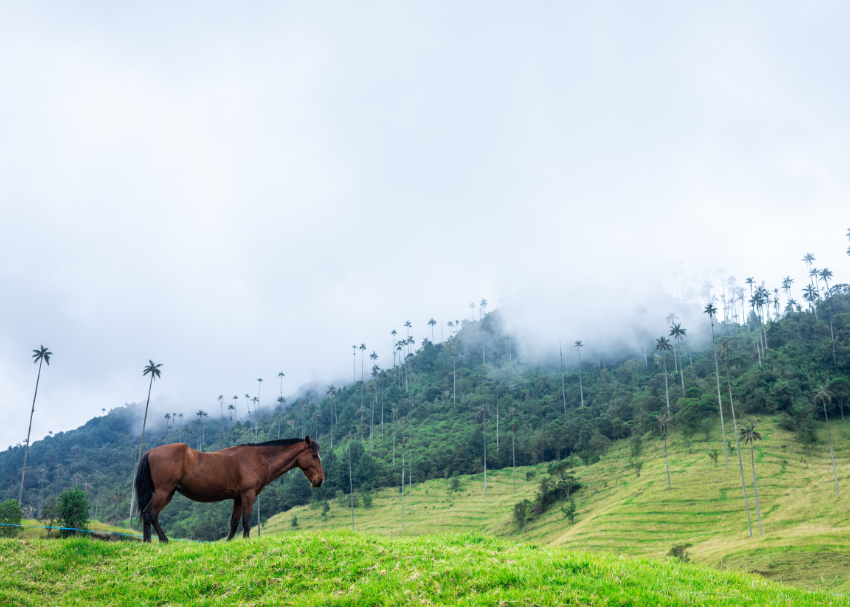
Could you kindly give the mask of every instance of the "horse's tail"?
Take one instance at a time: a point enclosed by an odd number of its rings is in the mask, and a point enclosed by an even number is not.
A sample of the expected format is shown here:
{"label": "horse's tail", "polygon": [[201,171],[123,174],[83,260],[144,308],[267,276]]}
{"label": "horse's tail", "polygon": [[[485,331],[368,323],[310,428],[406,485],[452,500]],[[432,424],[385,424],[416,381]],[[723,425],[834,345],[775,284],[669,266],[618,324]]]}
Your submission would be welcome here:
{"label": "horse's tail", "polygon": [[139,509],[140,516],[151,501],[154,493],[154,486],[151,474],[149,460],[149,452],[143,455],[139,463],[134,482],[134,486]]}

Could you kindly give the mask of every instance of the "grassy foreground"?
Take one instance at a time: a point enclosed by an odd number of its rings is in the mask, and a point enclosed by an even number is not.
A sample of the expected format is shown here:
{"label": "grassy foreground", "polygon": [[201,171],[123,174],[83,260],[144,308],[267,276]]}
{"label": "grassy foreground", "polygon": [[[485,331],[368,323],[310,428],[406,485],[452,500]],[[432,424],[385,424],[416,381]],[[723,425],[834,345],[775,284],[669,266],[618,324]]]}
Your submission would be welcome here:
{"label": "grassy foreground", "polygon": [[0,603],[11,605],[385,605],[414,604],[525,605],[772,605],[849,605],[847,598],[789,587],[738,571],[720,571],[702,566],[586,552],[576,552],[516,543],[477,534],[392,538],[338,531],[325,533],[302,533],[229,543],[196,544],[173,542],[167,546],[101,542],[85,539],[55,540],[0,540]]}

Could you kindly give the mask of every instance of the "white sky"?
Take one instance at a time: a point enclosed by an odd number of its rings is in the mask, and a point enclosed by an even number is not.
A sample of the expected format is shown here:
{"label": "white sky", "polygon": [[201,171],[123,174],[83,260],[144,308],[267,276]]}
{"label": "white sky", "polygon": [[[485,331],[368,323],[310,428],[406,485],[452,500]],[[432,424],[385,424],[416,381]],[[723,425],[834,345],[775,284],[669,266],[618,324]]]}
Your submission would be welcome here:
{"label": "white sky", "polygon": [[510,301],[511,323],[531,335],[583,340],[613,319],[624,322],[664,273],[681,263],[699,278],[722,267],[740,279],[751,275],[773,287],[787,274],[806,280],[800,258],[809,250],[843,282],[850,282],[845,232],[850,226],[848,7],[837,2],[759,3],[394,2],[146,3],[131,7],[105,3],[0,3],[0,449],[25,439],[35,374],[30,351],[43,343],[55,353],[40,388],[32,436],[76,427],[100,411],[146,396],[141,370],[149,358],[165,364],[154,394],[180,411],[219,410],[214,397],[255,392],[257,376],[265,378],[265,395],[278,394],[277,372],[284,370],[286,394],[307,382],[350,378],[351,345],[363,343],[391,362],[389,331],[410,319],[420,340],[429,316],[444,322],[468,316],[468,302],[488,298],[491,310]]}

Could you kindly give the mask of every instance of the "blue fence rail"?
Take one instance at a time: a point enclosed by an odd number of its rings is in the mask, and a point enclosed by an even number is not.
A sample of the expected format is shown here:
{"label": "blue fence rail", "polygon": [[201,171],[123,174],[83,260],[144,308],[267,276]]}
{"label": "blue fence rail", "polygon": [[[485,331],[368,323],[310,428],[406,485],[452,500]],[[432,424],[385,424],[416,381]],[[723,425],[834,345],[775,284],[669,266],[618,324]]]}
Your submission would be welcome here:
{"label": "blue fence rail", "polygon": [[[32,525],[8,524],[0,523],[0,526],[11,527],[18,527],[24,529],[29,529],[33,528],[38,529],[61,530],[74,531],[80,533],[84,533],[119,536],[137,538],[143,538],[143,535],[128,534],[112,532],[89,530],[63,527],[41,526]],[[206,541],[176,538],[169,538],[170,541],[181,541],[199,543],[211,543]]]}

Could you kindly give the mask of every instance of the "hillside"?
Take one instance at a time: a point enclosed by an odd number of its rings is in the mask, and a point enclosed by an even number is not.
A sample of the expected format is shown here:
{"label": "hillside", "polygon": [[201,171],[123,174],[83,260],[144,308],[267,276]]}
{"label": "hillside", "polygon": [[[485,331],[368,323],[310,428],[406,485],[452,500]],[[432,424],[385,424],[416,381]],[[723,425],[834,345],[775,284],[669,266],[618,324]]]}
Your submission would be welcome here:
{"label": "hillside", "polygon": [[[283,477],[264,490],[257,509],[264,519],[303,504],[334,501],[338,491],[375,491],[399,485],[402,436],[407,447],[403,456],[415,482],[482,473],[485,445],[488,471],[504,470],[512,464],[532,466],[571,456],[591,465],[618,460],[625,447],[611,448],[620,439],[659,436],[655,418],[666,410],[668,393],[675,435],[694,442],[706,430],[714,437],[705,448],[721,450],[714,358],[708,317],[703,314],[675,355],[586,351],[582,365],[560,369],[529,358],[505,330],[498,310],[464,325],[441,344],[400,339],[397,359],[369,371],[363,360],[363,380],[323,394],[312,391],[301,392],[276,410],[266,407],[231,420],[225,399],[205,417],[191,418],[196,405],[173,417],[149,419],[145,446],[187,441],[195,448],[213,450],[234,444],[310,433],[321,442],[327,481],[321,489],[313,492],[300,474]],[[823,411],[815,401],[815,388],[824,384],[833,396],[825,405],[836,427],[850,396],[847,374],[850,351],[850,299],[844,286],[837,285],[828,299],[816,302],[819,314],[792,308],[779,318],[760,317],[753,311],[746,325],[727,322],[716,324],[717,340],[729,340],[728,357],[720,359],[727,440],[734,444],[725,370],[726,360],[738,415],[771,419],[789,433],[782,441],[792,449],[824,450]],[[129,511],[130,479],[138,447],[138,428],[144,411],[137,405],[119,407],[73,431],[58,434],[32,444],[23,507],[35,516],[44,500],[75,484],[84,488],[105,522],[121,525]],[[223,536],[230,507],[228,503],[194,505],[178,495],[160,517],[170,536],[215,540]],[[17,497],[24,448],[15,446],[0,454],[0,499]],[[249,400],[235,400],[241,410],[248,411]],[[827,317],[832,319],[835,338],[833,343]],[[839,455],[843,476],[846,456]],[[806,514],[817,520],[820,511]],[[720,507],[710,500],[702,506]]]}
{"label": "hillside", "polygon": [[792,588],[740,572],[722,571],[672,561],[628,559],[611,555],[560,551],[473,534],[408,538],[385,538],[345,532],[303,534],[214,544],[127,545],[74,539],[65,541],[0,540],[0,603],[24,606],[51,605],[350,605],[493,604],[630,606],[681,605],[784,605],[805,606],[850,604],[846,598]]}
{"label": "hillside", "polygon": [[[685,439],[679,431],[669,438],[669,455],[673,488],[667,489],[662,442],[657,436],[644,443],[640,478],[630,466],[629,441],[619,441],[600,462],[574,470],[583,487],[573,495],[580,512],[572,527],[557,506],[520,528],[512,518],[513,505],[523,499],[533,499],[546,472],[547,465],[517,469],[515,495],[511,469],[488,474],[488,496],[483,496],[483,475],[460,477],[458,490],[452,490],[450,480],[434,480],[414,485],[412,506],[406,491],[405,534],[475,531],[525,541],[583,551],[602,551],[618,555],[663,558],[675,544],[692,544],[688,551],[694,562],[725,569],[744,569],[769,578],[814,589],[850,594],[850,512],[846,503],[836,498],[828,449],[821,446],[801,446],[790,432],[762,419],[762,440],[755,452],[764,535],[759,534],[749,463],[749,450],[744,451],[754,537],[750,540],[736,456],[727,472],[721,458],[716,466],[708,455],[713,444],[704,437]],[[271,519],[263,530],[268,534],[351,527],[350,507],[334,501],[326,514],[318,507],[299,507]],[[367,509],[359,501],[354,513],[354,529],[369,533],[395,536],[401,534],[400,494],[396,488],[373,493],[373,505]],[[850,428],[837,423],[832,429],[842,478],[847,478]],[[292,517],[297,517],[297,527],[292,527]]]}

